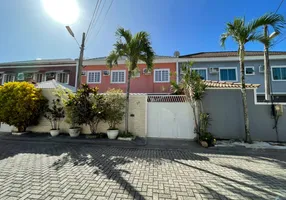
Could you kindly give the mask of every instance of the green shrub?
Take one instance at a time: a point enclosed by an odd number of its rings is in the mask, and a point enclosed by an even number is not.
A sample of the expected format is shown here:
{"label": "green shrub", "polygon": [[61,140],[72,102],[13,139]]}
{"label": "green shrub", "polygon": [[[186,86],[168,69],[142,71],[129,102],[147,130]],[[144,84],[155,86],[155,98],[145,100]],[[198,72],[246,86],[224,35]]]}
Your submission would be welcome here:
{"label": "green shrub", "polygon": [[127,138],[134,137],[134,136],[131,132],[127,132],[126,134],[126,132],[122,132],[120,131],[118,135],[118,137]]}
{"label": "green shrub", "polygon": [[0,87],[0,121],[9,125],[14,126],[18,129],[19,132],[24,132],[28,126],[37,125],[38,121],[40,117],[43,113],[47,104],[48,100],[42,95],[41,90],[34,87],[34,85],[26,82],[9,82]]}
{"label": "green shrub", "polygon": [[105,120],[108,124],[109,125],[109,129],[112,130],[117,129],[116,126],[122,122],[124,116],[125,102],[125,98],[123,95],[123,94],[122,90],[118,89],[111,89],[107,91],[107,95],[105,97],[105,111],[106,115],[105,116]]}
{"label": "green shrub", "polygon": [[47,107],[45,111],[44,117],[50,121],[52,130],[59,130],[60,123],[62,118],[66,117],[65,116],[64,108],[60,105],[60,99],[57,99],[52,101],[52,105],[51,108],[47,106]]}

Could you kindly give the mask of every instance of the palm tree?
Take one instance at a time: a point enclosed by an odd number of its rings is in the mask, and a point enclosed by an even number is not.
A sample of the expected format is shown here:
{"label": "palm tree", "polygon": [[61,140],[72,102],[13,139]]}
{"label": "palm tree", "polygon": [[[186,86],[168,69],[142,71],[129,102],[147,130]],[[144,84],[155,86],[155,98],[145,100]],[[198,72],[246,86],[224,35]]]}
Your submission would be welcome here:
{"label": "palm tree", "polygon": [[[269,101],[270,99],[270,68],[269,53],[269,49],[271,45],[273,45],[274,38],[281,33],[279,32],[274,31],[273,33],[269,35],[268,31],[268,27],[266,24],[264,27],[263,37],[259,40],[264,46],[264,75],[265,93],[265,100]],[[285,24],[285,20],[283,16],[281,14],[280,17],[280,22],[283,26]]]}
{"label": "palm tree", "polygon": [[118,59],[122,58],[126,58],[126,66],[128,70],[128,74],[127,87],[126,96],[125,119],[125,132],[128,132],[129,100],[130,84],[130,80],[133,72],[138,69],[138,62],[141,61],[147,64],[147,70],[151,70],[153,66],[153,62],[155,54],[151,46],[150,38],[148,33],[144,31],[139,32],[134,35],[132,35],[130,31],[123,28],[118,28],[116,32],[117,40],[114,45],[114,49],[107,58],[106,63],[107,61],[107,66],[111,68],[118,65]]}
{"label": "palm tree", "polygon": [[249,42],[258,41],[263,38],[263,34],[257,33],[257,29],[265,25],[269,25],[273,27],[276,32],[280,32],[280,29],[283,28],[283,24],[281,24],[281,16],[277,14],[273,14],[269,13],[271,14],[266,14],[248,23],[246,23],[244,18],[235,18],[233,22],[228,22],[226,25],[226,32],[222,34],[220,38],[221,46],[224,47],[226,39],[230,37],[238,44],[238,51],[240,67],[240,74],[241,88],[243,107],[244,114],[245,136],[245,141],[251,143],[251,138],[249,126],[248,110],[246,92],[244,71],[245,71],[244,65],[245,49],[245,44]]}

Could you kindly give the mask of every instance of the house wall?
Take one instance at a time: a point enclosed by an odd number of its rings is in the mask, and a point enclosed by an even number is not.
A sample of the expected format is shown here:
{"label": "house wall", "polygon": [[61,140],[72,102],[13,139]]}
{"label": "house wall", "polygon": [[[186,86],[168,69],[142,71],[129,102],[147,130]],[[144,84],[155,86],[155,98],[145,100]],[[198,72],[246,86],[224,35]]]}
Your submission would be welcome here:
{"label": "house wall", "polygon": [[[129,131],[138,136],[146,137],[146,116],[147,115],[146,110],[147,96],[145,95],[132,95],[130,96],[129,119]],[[43,116],[40,120],[39,124],[36,126],[32,126],[27,129],[29,131],[37,132],[41,133],[45,133],[50,131],[51,127],[50,122],[45,118]],[[50,104],[54,98],[55,98],[53,93],[56,91],[53,89],[42,89],[42,91],[43,95],[49,100]],[[60,131],[64,133],[68,133],[69,125],[63,120],[60,127]],[[97,132],[105,132],[108,128],[108,124],[106,123],[99,123]],[[86,134],[90,134],[90,131],[88,126],[84,125],[82,127],[82,133]],[[121,124],[120,124],[118,128],[123,131],[125,127],[125,124],[124,119]]]}
{"label": "house wall", "polygon": [[[237,70],[237,79],[239,83],[240,81],[239,61],[224,61],[216,62],[218,61],[213,61],[211,62],[194,62],[193,67],[194,68],[208,68],[207,72],[208,76],[208,80],[220,81],[219,80],[219,74],[210,74],[209,72],[209,68],[214,67],[218,68],[235,67]],[[259,73],[259,66],[263,64],[264,60],[247,61],[246,59],[245,63],[245,67],[249,66],[254,67],[255,73],[255,75],[245,75],[246,81],[246,83],[250,83],[259,84],[262,85],[258,88],[257,93],[264,93],[264,73]],[[272,81],[272,84],[273,92],[278,93],[286,93],[286,81]],[[271,56],[270,59],[270,65],[273,66],[285,66],[286,68],[286,59],[282,60],[271,60]],[[181,71],[181,67],[182,63],[179,63],[179,71]],[[272,69],[271,71],[271,80],[272,78]]]}
{"label": "house wall", "polygon": [[[209,130],[216,138],[225,139],[244,139],[244,125],[243,110],[241,96],[241,91],[236,89],[207,89],[206,95],[203,100],[203,104],[204,112],[210,113],[211,120]],[[254,90],[247,89],[247,97],[249,116],[250,128],[251,136],[253,140],[264,141],[276,141],[276,134],[275,129],[273,129],[274,124],[274,120],[271,116],[271,105],[256,105],[254,98]],[[286,141],[286,124],[282,122],[286,121],[286,108],[284,105],[284,111],[283,116],[280,117],[278,124],[278,129],[280,141]]]}
{"label": "house wall", "polygon": [[[130,90],[131,93],[170,93],[170,83],[155,83],[154,80],[154,70],[149,75],[143,74],[143,69],[147,67],[146,66],[145,64],[140,64],[138,65],[140,72],[140,77],[135,77],[131,79]],[[97,84],[87,84],[91,87],[97,87],[99,88],[99,92],[105,92],[109,89],[114,88],[121,89],[125,92],[126,92],[127,86],[127,78],[128,74],[127,72],[126,65],[124,64],[119,64],[118,66],[113,68],[112,70],[124,70],[126,71],[125,76],[126,74],[126,82],[124,83],[111,83],[110,78],[111,80],[111,76],[103,76],[103,73],[101,73],[101,83]],[[155,63],[152,69],[170,69],[170,73],[174,75],[170,76],[170,80],[176,81],[176,74],[175,76],[176,68],[176,63]],[[83,71],[87,71],[85,72],[96,70],[94,71],[101,70],[99,71],[106,70],[110,70],[105,66],[107,65],[90,65],[84,67]],[[82,83],[87,83],[87,76],[83,76],[82,79]],[[87,72],[86,75],[88,74]]]}
{"label": "house wall", "polygon": [[[47,72],[59,71],[64,70],[68,70],[70,71],[69,76],[69,85],[74,86],[75,86],[76,69],[76,65],[73,65],[69,66],[63,66],[45,67],[28,67],[28,66],[24,68],[23,67],[19,68],[14,67],[0,68],[0,73],[11,72],[16,74],[26,72],[36,72],[43,73],[43,74]],[[1,81],[0,83],[1,85]],[[16,79],[15,80],[16,82]]]}

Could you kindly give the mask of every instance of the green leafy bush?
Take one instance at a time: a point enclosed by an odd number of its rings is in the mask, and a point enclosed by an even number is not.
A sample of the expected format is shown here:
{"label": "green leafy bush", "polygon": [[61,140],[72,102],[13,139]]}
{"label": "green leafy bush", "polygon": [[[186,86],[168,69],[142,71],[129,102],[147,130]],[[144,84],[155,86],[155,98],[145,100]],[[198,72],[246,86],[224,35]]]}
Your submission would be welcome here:
{"label": "green leafy bush", "polygon": [[127,132],[119,132],[118,137],[126,138],[130,138],[131,136],[131,138],[135,136],[130,132],[125,133]]}
{"label": "green leafy bush", "polygon": [[48,101],[42,94],[40,89],[38,89],[32,84],[25,82],[9,82],[0,87],[0,121],[9,125],[14,126],[18,129],[19,132],[24,132],[28,126],[37,125],[39,118],[43,114]]}
{"label": "green leafy bush", "polygon": [[89,88],[87,84],[83,84],[81,89],[79,89],[75,95],[69,95],[67,100],[65,104],[67,109],[67,114],[68,118],[71,122],[72,126],[84,124],[86,124],[90,127],[91,133],[95,134],[96,132],[97,127],[100,121],[105,120],[105,100],[104,96],[97,93],[98,89],[96,88]]}
{"label": "green leafy bush", "polygon": [[106,115],[105,116],[105,120],[108,124],[109,125],[109,129],[112,130],[117,129],[116,126],[122,122],[124,116],[125,102],[125,98],[123,95],[123,94],[122,90],[118,89],[111,89],[107,91],[107,95],[105,95],[105,111]]}
{"label": "green leafy bush", "polygon": [[47,106],[47,107],[45,111],[44,117],[50,121],[52,130],[58,130],[61,128],[59,128],[61,120],[62,119],[66,116],[65,115],[64,109],[60,104],[60,99],[57,99],[52,101],[52,105],[51,108]]}

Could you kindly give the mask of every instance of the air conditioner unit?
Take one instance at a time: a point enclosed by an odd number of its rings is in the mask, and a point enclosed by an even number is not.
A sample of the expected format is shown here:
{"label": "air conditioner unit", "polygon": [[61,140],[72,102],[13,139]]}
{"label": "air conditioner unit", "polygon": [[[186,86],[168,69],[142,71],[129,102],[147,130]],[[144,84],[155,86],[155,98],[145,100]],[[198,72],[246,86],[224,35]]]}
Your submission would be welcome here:
{"label": "air conditioner unit", "polygon": [[25,77],[24,78],[24,73],[18,73],[17,76],[17,80],[22,81],[23,81]]}
{"label": "air conditioner unit", "polygon": [[259,68],[259,73],[264,73],[264,65],[260,65]]}
{"label": "air conditioner unit", "polygon": [[209,72],[210,70],[210,74],[217,74],[219,72],[219,68],[211,67],[213,68],[210,68]]}
{"label": "air conditioner unit", "polygon": [[110,74],[110,70],[103,70],[103,76],[109,76]]}
{"label": "air conditioner unit", "polygon": [[147,75],[152,73],[150,72],[152,71],[150,71],[146,68],[143,69],[143,74]]}
{"label": "air conditioner unit", "polygon": [[86,71],[82,71],[81,74],[82,76],[86,76],[87,74],[87,72]]}

